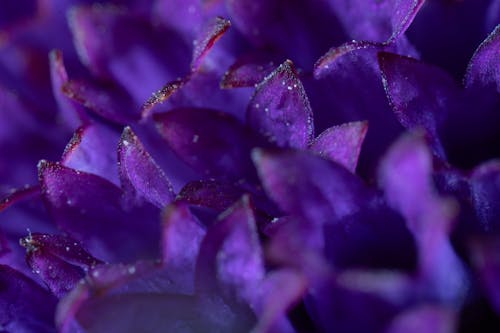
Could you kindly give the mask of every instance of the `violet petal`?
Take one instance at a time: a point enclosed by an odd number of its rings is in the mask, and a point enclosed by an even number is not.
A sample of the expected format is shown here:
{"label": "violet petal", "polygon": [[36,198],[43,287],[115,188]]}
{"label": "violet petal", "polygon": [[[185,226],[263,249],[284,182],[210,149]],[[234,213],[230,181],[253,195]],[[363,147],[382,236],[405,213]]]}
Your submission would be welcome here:
{"label": "violet petal", "polygon": [[[76,239],[82,242],[92,253],[106,261],[129,261],[140,258],[156,258],[158,254],[157,244],[159,243],[159,223],[157,223],[157,210],[152,207],[145,205],[141,207],[124,207],[122,199],[123,193],[118,187],[98,176],[71,169],[56,163],[41,161],[39,165],[39,175],[42,188],[42,193],[46,201],[48,209],[58,225]],[[141,233],[141,237],[136,236]]]}
{"label": "violet petal", "polygon": [[389,53],[379,53],[379,63],[387,96],[397,118],[405,128],[424,127],[431,139],[435,153],[442,158],[447,158],[440,136],[440,132],[443,122],[454,113],[459,106],[461,93],[458,86],[449,75],[440,69],[426,64],[414,59]]}
{"label": "violet petal", "polygon": [[496,233],[500,231],[500,206],[497,204],[500,199],[500,161],[494,160],[477,167],[473,172],[470,179],[471,195],[476,214],[482,231],[488,233]]}
{"label": "violet petal", "polygon": [[5,265],[0,265],[0,283],[1,287],[0,296],[0,320],[3,329],[12,332],[36,332],[45,333],[54,332],[53,317],[57,300],[54,296],[27,277],[15,270]]}
{"label": "violet petal", "polygon": [[254,150],[253,159],[259,173],[260,178],[268,195],[286,212],[304,217],[312,223],[320,224],[327,221],[333,221],[356,212],[372,198],[372,194],[360,179],[339,165],[311,153],[298,151],[288,151],[276,152],[261,150]]}
{"label": "violet petal", "polygon": [[119,171],[121,184],[126,196],[133,198],[143,198],[160,208],[171,202],[174,198],[174,194],[172,186],[169,180],[144,147],[130,127],[126,127],[122,134],[118,148]]}
{"label": "violet petal", "polygon": [[186,184],[181,190],[176,199],[176,201],[184,201],[191,205],[206,207],[214,209],[221,212],[229,207],[244,195],[244,191],[236,186],[230,183],[213,180],[201,180],[199,181],[193,181]]}
{"label": "violet petal", "polygon": [[98,175],[108,180],[117,185],[119,184],[118,174],[117,169],[116,147],[118,145],[119,135],[116,131],[104,125],[94,123],[78,128],[67,145],[61,159],[61,163],[65,166],[74,169]]}
{"label": "violet petal", "polygon": [[252,173],[252,167],[250,159],[250,151],[252,144],[250,133],[238,120],[227,114],[209,109],[185,108],[170,111],[166,113],[156,114],[154,118],[160,133],[175,153],[188,164],[203,174],[236,179]]}
{"label": "violet petal", "polygon": [[319,153],[319,155],[329,159],[342,165],[352,172],[354,173],[356,168],[363,141],[364,141],[368,128],[368,122],[364,121],[365,122],[353,122],[332,127],[326,130],[317,137],[312,143],[310,149],[315,152]]}
{"label": "violet petal", "polygon": [[281,147],[290,147],[303,148],[307,146],[312,139],[314,128],[312,111],[307,96],[291,61],[287,60],[261,82],[257,87],[247,110],[247,119],[250,126],[265,137],[271,142]]}
{"label": "violet petal", "polygon": [[196,283],[200,291],[213,292],[219,292],[227,298],[246,302],[253,305],[256,300],[258,287],[264,276],[264,271],[262,255],[257,233],[253,208],[250,203],[248,195],[244,197],[220,215],[217,222],[207,230],[207,234],[202,243],[196,269]]}
{"label": "violet petal", "polygon": [[435,333],[451,333],[456,332],[457,320],[456,315],[453,310],[443,307],[431,305],[423,305],[403,312],[396,316],[385,331],[385,333],[418,333],[422,332]]}

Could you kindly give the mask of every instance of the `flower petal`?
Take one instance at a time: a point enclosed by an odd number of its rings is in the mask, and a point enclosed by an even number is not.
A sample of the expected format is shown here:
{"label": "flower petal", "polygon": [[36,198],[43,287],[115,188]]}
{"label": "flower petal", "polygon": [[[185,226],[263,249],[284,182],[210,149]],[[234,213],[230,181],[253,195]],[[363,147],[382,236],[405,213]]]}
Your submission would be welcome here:
{"label": "flower petal", "polygon": [[194,47],[192,60],[191,65],[191,70],[195,71],[199,70],[204,58],[217,41],[222,37],[229,28],[231,24],[230,21],[220,17],[216,17],[215,19],[208,23],[201,34],[194,42]]}
{"label": "flower petal", "polygon": [[253,159],[259,173],[260,178],[268,195],[287,213],[304,217],[312,223],[322,224],[327,221],[333,221],[352,214],[356,212],[372,198],[372,194],[366,187],[361,180],[339,165],[335,163],[310,153],[297,151],[288,151],[276,152],[261,150],[254,150]]}
{"label": "flower petal", "polygon": [[[168,206],[163,214],[162,253],[162,258],[167,270],[174,271],[178,280],[173,283],[179,286],[179,292],[185,289],[185,293],[194,293],[195,270],[196,262],[199,252],[202,240],[206,233],[205,229],[194,216],[190,212],[188,206],[182,203],[175,203]],[[182,289],[180,286],[186,287]]]}
{"label": "flower petal", "polygon": [[78,128],[67,145],[61,159],[63,165],[70,168],[98,175],[110,181],[115,184],[119,184],[117,168],[117,159],[115,153],[119,138],[118,133],[112,129],[104,125],[94,123]]}
{"label": "flower petal", "polygon": [[265,137],[271,142],[281,147],[290,147],[303,148],[307,146],[313,137],[314,128],[312,111],[305,90],[291,61],[287,60],[261,82],[257,87],[247,110],[247,120],[250,126]]}
{"label": "flower petal", "polygon": [[235,299],[239,301],[245,301],[251,305],[256,301],[257,291],[259,285],[264,276],[264,271],[262,255],[255,223],[254,211],[248,196],[244,196],[241,200],[220,215],[217,222],[207,230],[207,234],[202,243],[196,269],[196,283],[200,291],[213,292],[219,292],[228,299]]}
{"label": "flower petal", "polygon": [[430,305],[417,307],[407,310],[396,316],[384,333],[417,333],[421,332],[436,333],[451,333],[456,332],[456,330],[458,319],[453,310],[443,307]]}
{"label": "flower petal", "polygon": [[63,56],[61,50],[52,50],[49,55],[51,80],[53,93],[59,107],[61,114],[68,126],[75,129],[89,121],[88,117],[81,105],[69,99],[63,94],[62,89],[63,85],[69,80],[63,60]]}
{"label": "flower petal", "polygon": [[[124,8],[108,4],[101,6],[76,7],[71,10],[69,16],[69,21],[79,55],[82,62],[101,78],[112,78],[116,81],[131,94],[137,105],[143,103],[150,95],[154,91],[164,83],[183,75],[189,67],[189,50],[187,46],[174,31],[152,26],[149,22],[138,17]],[[169,64],[168,68],[165,64]]]}
{"label": "flower petal", "polygon": [[253,174],[250,158],[250,150],[253,144],[249,131],[236,119],[227,114],[209,109],[184,108],[170,111],[166,113],[156,114],[154,118],[160,133],[175,153],[188,164],[203,174],[233,179]]}
{"label": "flower petal", "polygon": [[39,234],[31,234],[20,240],[20,244],[27,248],[26,261],[31,268],[42,280],[57,297],[61,297],[74,288],[77,282],[84,277],[86,271],[96,265],[102,262],[88,254],[76,241],[66,236]]}
{"label": "flower petal", "polygon": [[414,59],[389,53],[379,53],[378,59],[383,78],[384,87],[396,117],[405,128],[424,127],[431,139],[435,153],[444,159],[446,155],[441,137],[441,131],[443,122],[456,113],[461,101],[461,93],[458,87],[451,77],[441,69],[427,65]]}
{"label": "flower petal", "polygon": [[123,124],[139,120],[139,113],[130,97],[121,88],[104,86],[88,81],[84,81],[68,80],[62,87],[63,93],[69,98],[81,104],[98,115],[114,123]]}
{"label": "flower petal", "polygon": [[500,198],[500,161],[495,160],[479,166],[473,172],[470,179],[471,194],[472,200],[481,230],[487,233],[496,233],[500,231],[500,205],[498,205]]}
{"label": "flower petal", "polygon": [[368,122],[364,121],[365,122],[353,122],[332,127],[326,130],[317,137],[312,143],[310,149],[321,156],[329,159],[342,165],[352,172],[354,173],[355,171],[362,144],[365,138],[368,128]]}
{"label": "flower petal", "polygon": [[272,73],[276,65],[261,53],[257,53],[255,54],[248,54],[236,60],[224,75],[220,84],[223,89],[237,88],[242,87],[253,87],[265,79],[268,75]]}
{"label": "flower petal", "polygon": [[174,194],[172,186],[170,182],[160,168],[145,149],[144,147],[130,127],[126,127],[122,134],[118,148],[119,171],[121,184],[126,196],[133,198],[143,198],[160,208],[164,207],[174,199]]}
{"label": "flower petal", "polygon": [[57,300],[54,296],[27,277],[15,270],[5,265],[0,265],[0,284],[2,287],[0,291],[0,319],[3,329],[10,332],[36,332],[45,333],[54,332],[53,317]]}
{"label": "flower petal", "polygon": [[[106,261],[129,261],[141,258],[156,258],[158,252],[157,245],[159,241],[159,223],[157,223],[157,210],[152,207],[145,205],[141,207],[124,207],[122,200],[122,191],[111,183],[100,177],[68,168],[56,163],[41,161],[39,165],[39,174],[43,195],[49,211],[59,226],[73,237],[83,243],[92,253]],[[138,233],[142,237],[137,237]]]}
{"label": "flower petal", "polygon": [[198,181],[193,181],[186,184],[177,196],[176,201],[184,201],[191,205],[206,207],[214,209],[221,212],[229,207],[239,199],[245,193],[242,189],[230,183],[213,180],[202,180]]}

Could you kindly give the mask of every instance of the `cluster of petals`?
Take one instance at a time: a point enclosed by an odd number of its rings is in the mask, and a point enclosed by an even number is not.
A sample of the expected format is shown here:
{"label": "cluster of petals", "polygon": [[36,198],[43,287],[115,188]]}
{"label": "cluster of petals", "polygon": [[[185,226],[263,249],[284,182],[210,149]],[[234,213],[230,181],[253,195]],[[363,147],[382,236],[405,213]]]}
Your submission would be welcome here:
{"label": "cluster of petals", "polygon": [[475,332],[500,330],[500,0],[133,0],[96,2],[84,0],[11,0],[0,3],[0,276],[0,331],[14,333],[186,332],[323,333]]}

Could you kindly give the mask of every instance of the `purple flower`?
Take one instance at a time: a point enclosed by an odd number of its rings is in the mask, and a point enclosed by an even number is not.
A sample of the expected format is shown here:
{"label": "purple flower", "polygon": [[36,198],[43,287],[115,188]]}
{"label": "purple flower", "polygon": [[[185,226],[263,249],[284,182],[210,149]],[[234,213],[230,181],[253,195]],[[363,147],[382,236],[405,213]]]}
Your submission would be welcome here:
{"label": "purple flower", "polygon": [[388,332],[466,332],[500,327],[500,226],[500,2],[496,0],[461,1],[429,0],[197,1],[45,1],[23,0],[22,4],[2,4],[0,12],[0,174],[0,312],[0,329],[10,332]]}

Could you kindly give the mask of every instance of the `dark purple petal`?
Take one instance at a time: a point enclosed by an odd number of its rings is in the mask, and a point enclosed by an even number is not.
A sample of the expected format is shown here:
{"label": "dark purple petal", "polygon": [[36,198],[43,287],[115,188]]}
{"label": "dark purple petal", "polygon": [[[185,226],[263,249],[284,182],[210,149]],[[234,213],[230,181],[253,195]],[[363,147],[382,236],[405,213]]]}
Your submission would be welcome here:
{"label": "dark purple petal", "polygon": [[128,95],[121,88],[101,86],[87,81],[79,81],[69,80],[62,86],[62,90],[65,95],[71,99],[81,104],[98,115],[114,123],[123,124],[139,120],[140,115],[134,103]]}
{"label": "dark purple petal", "polygon": [[[41,161],[39,165],[39,174],[43,195],[49,211],[59,227],[68,232],[71,236],[80,241],[95,255],[107,261],[129,261],[140,258],[156,258],[158,254],[159,234],[158,212],[150,206],[132,207],[125,205],[122,200],[123,193],[119,188],[108,181],[100,177],[65,167],[59,164]],[[142,237],[137,237],[138,233]]]}
{"label": "dark purple petal", "polygon": [[325,332],[350,332],[354,333],[373,332],[382,332],[384,328],[402,307],[407,296],[405,290],[409,283],[394,273],[383,272],[372,274],[361,272],[347,272],[336,278],[331,278],[320,282],[311,289],[310,294],[306,300],[306,307],[313,320],[320,329]]}
{"label": "dark purple petal", "polygon": [[118,153],[119,171],[121,184],[126,196],[136,200],[143,198],[153,204],[160,208],[164,207],[174,199],[174,194],[172,186],[169,180],[144,147],[130,127],[126,127],[122,134],[118,148]]}
{"label": "dark purple petal", "polygon": [[500,231],[500,205],[498,204],[500,199],[500,161],[494,160],[477,167],[473,172],[470,179],[471,194],[472,200],[480,226],[480,230],[489,233],[496,233]]}
{"label": "dark purple petal", "polygon": [[364,121],[365,122],[354,122],[340,125],[329,128],[319,135],[312,143],[310,149],[315,152],[319,153],[320,156],[327,158],[342,165],[352,172],[354,173],[357,165],[358,159],[364,139],[368,130],[368,122]]}
{"label": "dark purple petal", "polygon": [[0,265],[0,322],[4,330],[8,332],[34,332],[47,333],[55,331],[53,320],[57,299],[47,291],[33,281],[17,271],[7,266]]}
{"label": "dark purple petal", "polygon": [[102,78],[112,78],[131,94],[137,105],[141,104],[155,91],[166,82],[173,80],[187,72],[189,65],[189,51],[187,46],[174,31],[153,27],[149,21],[141,19],[123,7],[108,5],[101,6],[77,7],[71,10],[69,16],[69,22],[75,41],[75,45],[81,60],[95,74]]}
{"label": "dark purple petal", "polygon": [[146,279],[145,283],[141,283],[141,278],[149,276],[154,268],[151,264],[127,266],[122,265],[102,266],[94,270],[90,275],[87,282],[78,286],[59,303],[56,318],[56,322],[61,332],[73,332],[75,327],[80,327],[93,332],[106,332],[117,329],[121,332],[156,331],[160,327],[164,330],[175,332],[179,331],[192,333],[205,331],[228,332],[248,332],[255,319],[247,309],[241,306],[224,302],[221,298],[215,295],[209,296],[194,296],[162,291],[158,292],[157,286],[153,285]]}
{"label": "dark purple petal", "polygon": [[268,75],[272,73],[275,68],[274,62],[270,61],[268,57],[264,57],[260,52],[256,54],[247,54],[237,60],[228,70],[224,75],[220,84],[223,89],[237,88],[242,87],[253,87],[265,79]]}
{"label": "dark purple petal", "polygon": [[247,109],[247,120],[250,126],[273,143],[281,147],[290,147],[303,148],[307,146],[313,137],[314,128],[312,111],[307,96],[291,61],[287,60],[261,82],[257,87]]}
{"label": "dark purple petal", "polygon": [[451,333],[456,332],[458,319],[454,311],[448,308],[431,305],[422,305],[422,306],[405,311],[397,315],[384,332],[387,333],[419,333],[423,332],[434,333]]}
{"label": "dark purple petal", "polygon": [[184,201],[191,205],[206,207],[214,209],[221,212],[229,207],[239,199],[245,193],[242,189],[230,183],[213,180],[201,180],[187,183],[182,189],[178,195],[175,201]]}
{"label": "dark purple petal", "polygon": [[33,272],[40,276],[42,280],[57,297],[62,297],[69,291],[73,289],[78,281],[83,278],[87,270],[102,262],[88,254],[75,240],[66,236],[39,234],[29,234],[27,237],[20,239],[20,244],[25,247],[27,251],[26,260]]}
{"label": "dark purple petal", "polygon": [[292,151],[275,152],[260,150],[255,150],[252,155],[261,180],[268,195],[286,212],[304,217],[312,223],[320,224],[327,221],[333,221],[352,214],[357,211],[371,199],[372,195],[360,179],[336,163],[330,161],[308,152]]}
{"label": "dark purple petal", "polygon": [[65,166],[74,169],[98,175],[112,182],[117,185],[120,183],[118,178],[117,165],[116,149],[119,139],[119,134],[115,131],[107,126],[95,123],[78,128],[67,145],[61,159],[61,163]]}
{"label": "dark purple petal", "polygon": [[175,153],[185,162],[203,174],[208,175],[231,178],[239,178],[252,174],[252,167],[250,159],[250,151],[253,143],[249,132],[238,120],[227,114],[209,109],[183,108],[155,115],[154,119],[160,133]]}
{"label": "dark purple petal", "polygon": [[497,314],[500,314],[500,287],[498,283],[500,276],[500,240],[497,236],[493,237],[476,239],[471,242],[471,256],[472,264],[479,273],[480,281],[487,297]]}
{"label": "dark purple petal", "polygon": [[255,223],[254,211],[248,196],[244,196],[241,200],[220,215],[217,222],[209,228],[201,246],[196,269],[196,283],[200,291],[219,292],[228,298],[246,302],[253,305],[258,295],[258,288],[264,276],[264,269],[262,255]]}
{"label": "dark purple petal", "polygon": [[[168,206],[163,214],[162,253],[163,262],[167,270],[174,270],[179,279],[173,282],[179,286],[185,286],[187,292],[193,293],[194,289],[194,284],[196,260],[198,256],[201,243],[206,232],[204,228],[189,210],[188,206],[182,203],[175,203]],[[180,291],[184,289],[179,287]]]}
{"label": "dark purple petal", "polygon": [[217,41],[222,37],[229,28],[231,24],[230,21],[220,17],[216,17],[215,19],[208,23],[204,30],[198,38],[194,42],[194,47],[192,60],[191,65],[191,70],[195,71],[199,70],[204,58]]}
{"label": "dark purple petal", "polygon": [[423,127],[429,135],[436,153],[443,159],[446,155],[440,135],[442,123],[454,114],[459,106],[461,93],[458,86],[449,75],[440,69],[414,59],[389,53],[379,53],[379,63],[383,78],[384,87],[393,110],[401,124],[406,128]]}
{"label": "dark purple petal", "polygon": [[82,107],[82,106],[69,99],[62,93],[62,88],[69,80],[63,60],[63,56],[61,50],[54,50],[49,53],[50,70],[53,94],[58,104],[62,116],[69,127],[75,129],[89,121],[88,117]]}

